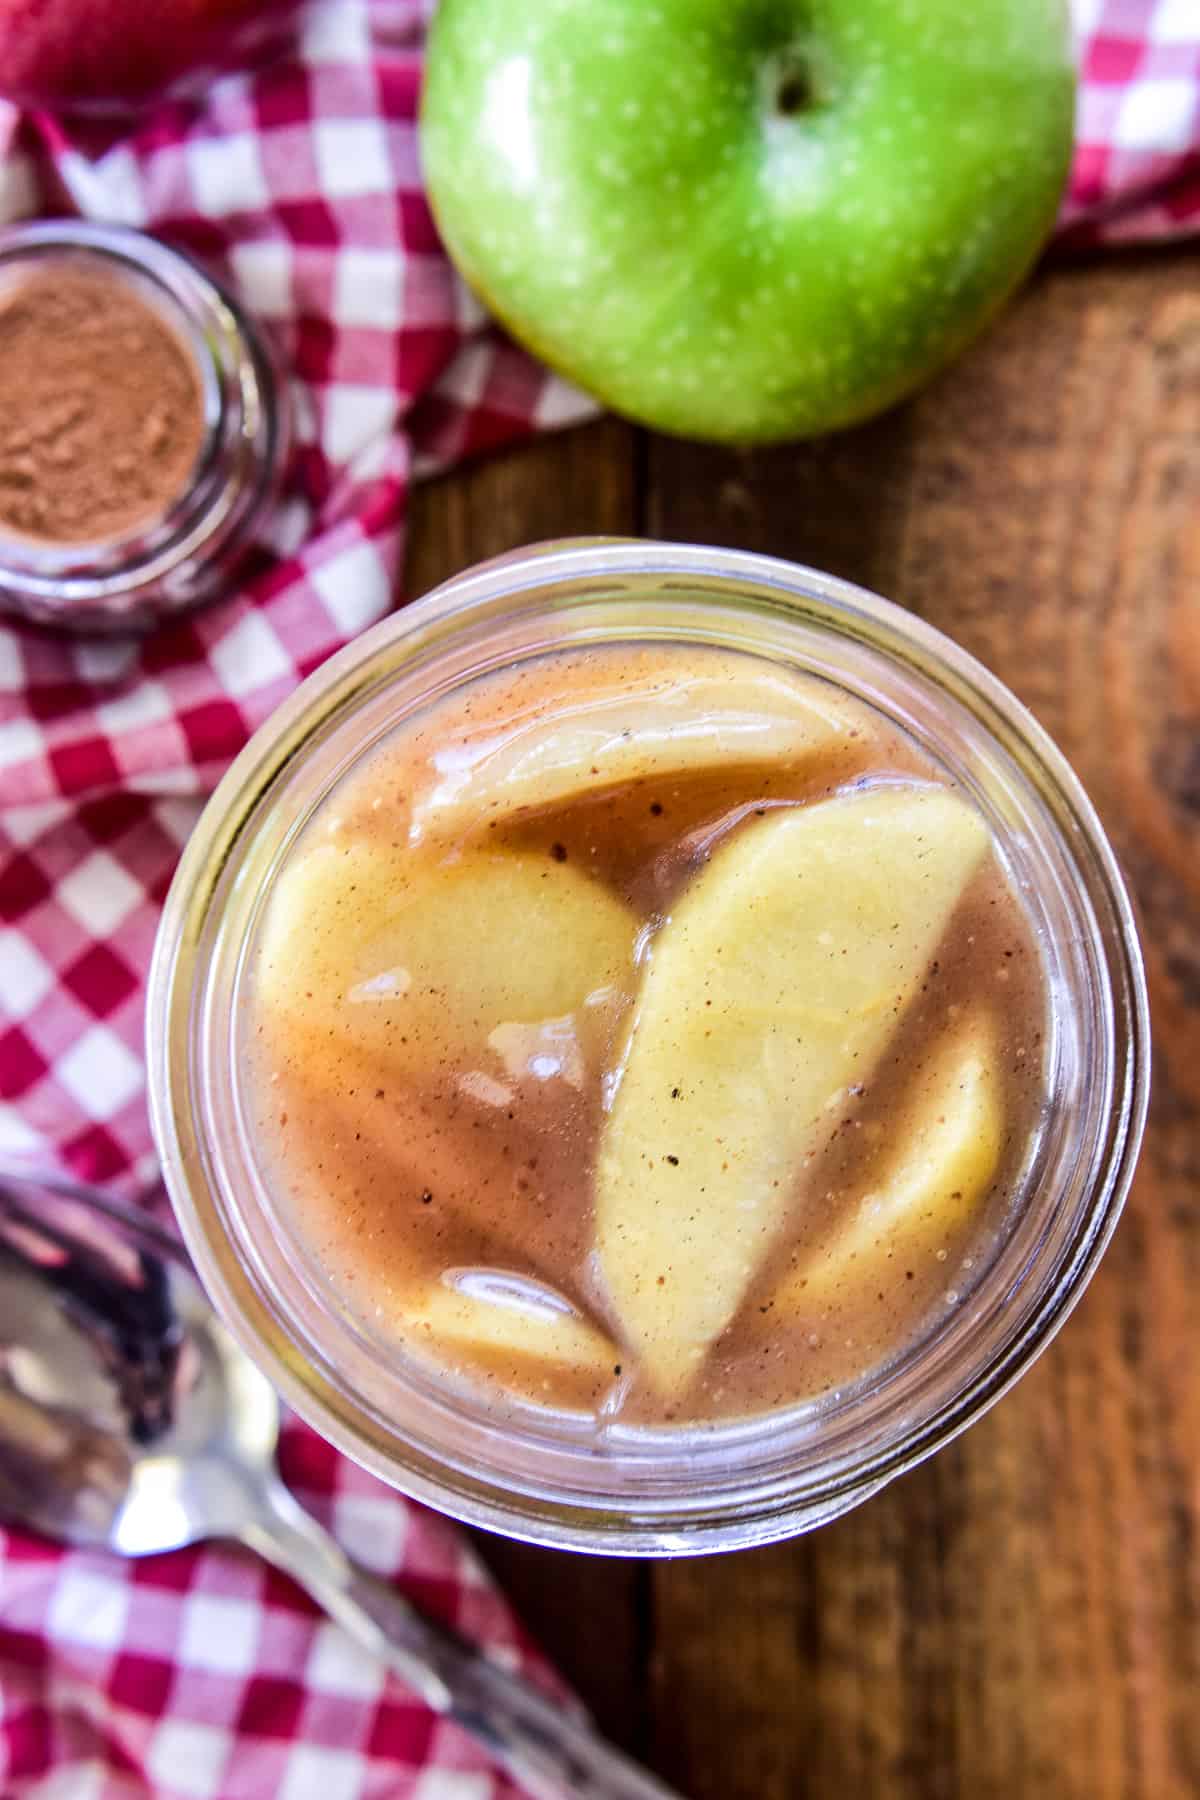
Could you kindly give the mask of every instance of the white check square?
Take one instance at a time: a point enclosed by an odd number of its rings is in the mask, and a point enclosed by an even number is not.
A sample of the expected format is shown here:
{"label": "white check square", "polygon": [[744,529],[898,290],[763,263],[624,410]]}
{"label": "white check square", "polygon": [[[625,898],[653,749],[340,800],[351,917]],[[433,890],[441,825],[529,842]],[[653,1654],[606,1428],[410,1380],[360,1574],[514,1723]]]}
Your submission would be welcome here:
{"label": "white check square", "polygon": [[60,824],[69,809],[68,804],[60,799],[46,802],[8,808],[4,814],[4,826],[7,837],[18,846],[25,847],[32,845]]}
{"label": "white check square", "polygon": [[0,770],[37,758],[43,754],[45,747],[43,734],[31,720],[19,717],[0,725]]}
{"label": "white check square", "polygon": [[108,223],[136,227],[146,225],[147,217],[141,172],[137,160],[128,146],[118,145],[96,160],[69,149],[56,160],[55,171],[80,213],[105,219]]}
{"label": "white check square", "polygon": [[96,710],[97,717],[104,730],[115,737],[125,732],[144,728],[174,718],[174,709],[166,692],[160,684],[150,679],[143,678],[134,682],[126,692],[98,706]]}
{"label": "white check square", "polygon": [[466,343],[439,379],[438,392],[468,412],[479,404],[493,368],[494,351],[490,345],[476,341]]}
{"label": "white check square", "polygon": [[36,1154],[43,1150],[43,1140],[40,1134],[33,1130],[14,1106],[0,1101],[0,1154],[16,1157]]}
{"label": "white check square", "polygon": [[8,929],[0,931],[0,1011],[11,1020],[26,1018],[55,985],[55,974],[33,946],[21,933]]}
{"label": "white check square", "polygon": [[81,641],[72,646],[72,657],[79,679],[92,685],[112,684],[134,670],[139,660],[137,649],[134,644],[118,637],[107,640]]}
{"label": "white check square", "polygon": [[349,636],[386,613],[391,598],[387,573],[380,557],[369,543],[359,543],[313,571],[309,578],[340,630]]}
{"label": "white check square", "polygon": [[145,1081],[142,1064],[115,1034],[102,1025],[95,1025],[59,1060],[55,1072],[60,1083],[92,1118],[103,1120],[113,1117],[141,1092]]}
{"label": "white check square", "polygon": [[199,211],[209,218],[220,218],[232,214],[258,211],[266,206],[270,198],[262,170],[257,137],[248,131],[191,142],[187,149],[187,165],[191,189]]}
{"label": "white check square", "polygon": [[277,1792],[276,1800],[359,1800],[367,1771],[363,1758],[355,1752],[297,1743],[289,1754],[285,1776]]}
{"label": "white check square", "polygon": [[293,258],[291,246],[286,241],[254,240],[232,246],[230,253],[230,265],[239,293],[251,310],[260,317],[291,320],[294,313],[293,276]]}
{"label": "white check square", "polygon": [[419,1774],[408,1800],[487,1800],[493,1791],[491,1778],[485,1775],[431,1767]]}
{"label": "white check square", "polygon": [[165,1719],[160,1722],[151,1739],[146,1757],[147,1772],[160,1792],[192,1800],[216,1800],[232,1741],[229,1734],[221,1729],[187,1721]]}
{"label": "white check square", "polygon": [[1161,154],[1184,150],[1190,147],[1200,113],[1200,93],[1195,82],[1182,78],[1145,79],[1132,85],[1120,103],[1115,122],[1114,141],[1121,150]]}
{"label": "white check square", "polygon": [[87,931],[95,936],[106,936],[116,929],[144,899],[144,889],[113,857],[103,850],[96,850],[61,881],[57,894],[58,903]]}
{"label": "white check square", "polygon": [[1200,57],[1200,13],[1195,0],[1156,0],[1149,32],[1150,40],[1157,45],[1193,45]]}
{"label": "white check square", "polygon": [[1069,0],[1069,8],[1073,30],[1077,43],[1081,41],[1096,28],[1105,0]]}
{"label": "white check square", "polygon": [[370,50],[370,36],[366,12],[360,7],[334,4],[314,7],[304,25],[301,52],[304,62],[310,66],[331,63],[359,63],[365,60]]}
{"label": "white check square", "polygon": [[318,175],[322,191],[329,200],[389,191],[393,186],[384,125],[376,120],[318,120],[312,129]]}
{"label": "white check square", "polygon": [[260,612],[250,611],[243,615],[209,652],[210,661],[224,689],[235,698],[251,693],[276,680],[294,674],[294,663],[279,642],[273,629]]}
{"label": "white check square", "polygon": [[311,1650],[305,1667],[304,1678],[306,1686],[321,1693],[367,1700],[374,1700],[381,1691],[386,1678],[379,1661],[357,1645],[337,1626],[329,1621],[322,1621],[315,1630]]}
{"label": "white check square", "polygon": [[598,410],[595,402],[575,387],[555,377],[551,377],[546,383],[537,400],[534,416],[536,424],[541,428],[552,429],[579,422],[594,415]]}
{"label": "white check square", "polygon": [[365,1493],[341,1493],[334,1499],[332,1525],[335,1535],[353,1556],[377,1573],[387,1574],[401,1565],[409,1531],[409,1514],[407,1509],[397,1507],[387,1498]]}
{"label": "white check square", "polygon": [[362,327],[392,330],[400,324],[403,312],[403,261],[394,251],[346,248],[339,253],[335,267],[333,309],[336,322],[343,327]]}
{"label": "white check square", "polygon": [[329,387],[323,410],[322,439],[326,455],[336,464],[348,463],[373,442],[391,433],[396,428],[398,404],[396,394],[385,387],[340,383]]}
{"label": "white check square", "polygon": [[246,1675],[255,1668],[262,1609],[252,1602],[228,1596],[193,1592],[184,1604],[178,1652],[179,1661],[186,1666],[225,1675]]}
{"label": "white check square", "polygon": [[124,1580],[94,1570],[73,1568],[68,1565],[54,1590],[48,1614],[48,1630],[52,1637],[73,1644],[101,1650],[112,1650],[123,1641],[130,1592]]}

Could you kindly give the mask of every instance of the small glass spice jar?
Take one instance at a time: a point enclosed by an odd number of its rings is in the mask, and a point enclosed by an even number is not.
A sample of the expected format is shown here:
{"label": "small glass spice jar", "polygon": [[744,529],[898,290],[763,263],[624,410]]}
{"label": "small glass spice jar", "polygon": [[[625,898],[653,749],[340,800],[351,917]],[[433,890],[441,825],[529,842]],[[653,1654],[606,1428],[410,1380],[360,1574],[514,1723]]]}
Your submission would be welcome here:
{"label": "small glass spice jar", "polygon": [[289,439],[286,391],[269,346],[245,313],[208,273],[178,251],[134,230],[61,220],[0,231],[0,609],[70,630],[103,632],[147,628],[166,616],[213,598],[256,536],[276,497]]}

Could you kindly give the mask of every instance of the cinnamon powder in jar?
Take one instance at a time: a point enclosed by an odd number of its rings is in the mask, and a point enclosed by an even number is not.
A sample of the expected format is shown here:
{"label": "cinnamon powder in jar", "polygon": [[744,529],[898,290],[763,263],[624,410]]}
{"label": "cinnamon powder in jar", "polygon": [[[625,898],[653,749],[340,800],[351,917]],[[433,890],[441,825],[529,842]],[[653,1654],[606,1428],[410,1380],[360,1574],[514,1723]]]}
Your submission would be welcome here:
{"label": "cinnamon powder in jar", "polygon": [[206,433],[200,374],[187,347],[132,285],[102,271],[60,265],[31,272],[0,292],[0,531],[55,544],[91,543],[122,537],[162,516],[190,485]]}

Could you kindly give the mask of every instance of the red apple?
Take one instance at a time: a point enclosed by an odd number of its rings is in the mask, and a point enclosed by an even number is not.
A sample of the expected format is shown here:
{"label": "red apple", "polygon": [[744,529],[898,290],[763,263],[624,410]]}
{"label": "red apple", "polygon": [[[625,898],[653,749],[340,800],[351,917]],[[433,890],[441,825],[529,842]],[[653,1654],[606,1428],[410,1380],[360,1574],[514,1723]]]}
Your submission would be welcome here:
{"label": "red apple", "polygon": [[18,100],[50,106],[89,107],[152,93],[189,67],[228,53],[236,27],[254,15],[287,11],[287,0],[0,0],[0,92]]}

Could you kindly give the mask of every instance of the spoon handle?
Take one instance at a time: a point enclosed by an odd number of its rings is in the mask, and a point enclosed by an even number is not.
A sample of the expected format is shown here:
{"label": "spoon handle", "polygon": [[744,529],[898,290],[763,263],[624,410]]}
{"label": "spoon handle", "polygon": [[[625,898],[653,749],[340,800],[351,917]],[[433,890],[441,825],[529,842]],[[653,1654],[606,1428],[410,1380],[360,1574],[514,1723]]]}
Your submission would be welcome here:
{"label": "spoon handle", "polygon": [[255,1510],[238,1532],[243,1542],[296,1579],[345,1630],[417,1692],[427,1704],[465,1729],[536,1800],[681,1800],[680,1796],[604,1741],[567,1708],[505,1672],[476,1649],[424,1618],[394,1590],[355,1564],[279,1482],[272,1479],[263,1485]]}

